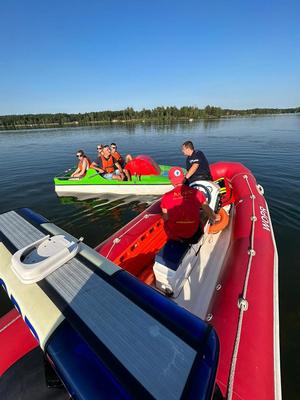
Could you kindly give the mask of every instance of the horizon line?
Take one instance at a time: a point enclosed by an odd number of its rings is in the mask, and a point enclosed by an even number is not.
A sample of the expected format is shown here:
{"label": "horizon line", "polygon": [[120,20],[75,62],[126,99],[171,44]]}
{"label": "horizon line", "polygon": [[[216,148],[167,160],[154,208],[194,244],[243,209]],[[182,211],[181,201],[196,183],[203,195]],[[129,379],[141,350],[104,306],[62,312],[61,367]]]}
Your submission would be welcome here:
{"label": "horizon line", "polygon": [[69,114],[82,114],[108,112],[117,112],[124,111],[129,109],[135,112],[140,112],[144,110],[154,110],[158,108],[175,108],[179,110],[183,108],[193,108],[201,110],[205,110],[206,107],[209,107],[223,110],[234,111],[240,111],[263,110],[294,110],[300,107],[300,105],[296,106],[282,107],[262,107],[240,108],[230,108],[226,107],[224,108],[219,106],[209,105],[209,104],[202,108],[198,107],[200,106],[190,105],[179,106],[171,105],[161,105],[149,108],[144,107],[139,109],[134,109],[131,105],[121,109],[106,109],[94,111],[65,112],[61,111],[55,112],[44,112],[17,114],[6,114],[0,115],[0,117],[20,116],[31,115],[42,115],[46,114],[50,115],[63,114],[71,115]]}

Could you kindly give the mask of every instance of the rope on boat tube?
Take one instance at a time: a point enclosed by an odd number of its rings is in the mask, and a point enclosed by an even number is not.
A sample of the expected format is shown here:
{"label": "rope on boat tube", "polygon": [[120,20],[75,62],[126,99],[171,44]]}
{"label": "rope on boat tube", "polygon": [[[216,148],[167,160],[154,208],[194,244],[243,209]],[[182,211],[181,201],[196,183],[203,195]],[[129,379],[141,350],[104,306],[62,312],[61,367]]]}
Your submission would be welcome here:
{"label": "rope on boat tube", "polygon": [[113,241],[112,245],[107,254],[105,257],[108,258],[114,247],[117,244],[121,241],[122,237],[126,235],[132,229],[137,226],[137,225],[143,221],[143,219],[147,219],[152,216],[157,215],[155,214],[145,214],[142,219],[139,220],[134,224],[130,227],[118,237],[116,237]]}
{"label": "rope on boat tube", "polygon": [[11,325],[17,320],[22,317],[21,316],[19,313],[14,319],[10,321],[4,326],[0,329],[0,333],[1,333]]}
{"label": "rope on boat tube", "polygon": [[249,256],[248,261],[245,279],[243,289],[242,296],[238,300],[239,315],[236,336],[234,344],[234,349],[231,362],[229,378],[228,382],[227,399],[231,400],[233,393],[233,388],[235,372],[240,340],[244,311],[247,311],[248,307],[248,302],[246,298],[247,294],[248,283],[251,269],[252,259],[255,255],[254,244],[255,222],[258,220],[255,214],[255,196],[252,191],[251,187],[248,180],[248,176],[244,174],[243,178],[245,179],[249,189],[250,195],[250,199],[252,199],[252,214],[251,219],[252,223],[251,226],[250,247],[248,251]]}

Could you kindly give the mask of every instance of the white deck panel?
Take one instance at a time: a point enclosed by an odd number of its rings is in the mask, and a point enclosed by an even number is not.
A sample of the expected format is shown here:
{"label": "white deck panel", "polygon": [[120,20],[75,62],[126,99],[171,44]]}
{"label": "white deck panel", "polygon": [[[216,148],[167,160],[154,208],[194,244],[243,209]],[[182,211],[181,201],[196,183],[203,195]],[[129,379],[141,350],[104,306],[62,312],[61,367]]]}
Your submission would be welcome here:
{"label": "white deck panel", "polygon": [[132,195],[130,194],[139,195],[161,195],[171,190],[174,187],[171,185],[163,185],[165,184],[157,185],[133,185],[135,184],[127,185],[121,185],[114,184],[110,185],[55,185],[55,190],[58,196],[70,196],[78,194],[102,194],[106,193],[111,194]]}
{"label": "white deck panel", "polygon": [[[233,224],[232,223],[232,217],[230,217],[230,222],[227,228],[223,231],[216,234],[205,234],[204,240],[199,253],[199,259],[196,265],[187,279],[178,297],[174,299],[177,304],[185,308],[197,316],[204,320],[206,319],[209,305],[214,294],[223,265],[227,250],[229,246]],[[231,210],[231,216],[233,211]]]}

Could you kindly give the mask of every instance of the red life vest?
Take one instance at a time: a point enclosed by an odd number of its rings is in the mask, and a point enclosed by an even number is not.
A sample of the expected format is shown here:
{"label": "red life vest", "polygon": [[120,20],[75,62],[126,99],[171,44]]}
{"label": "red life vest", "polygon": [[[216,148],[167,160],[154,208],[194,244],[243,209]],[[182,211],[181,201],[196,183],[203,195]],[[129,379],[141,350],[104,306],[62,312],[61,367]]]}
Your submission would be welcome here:
{"label": "red life vest", "polygon": [[83,170],[83,162],[85,159],[87,163],[86,164],[86,168],[84,172],[85,172],[90,168],[91,162],[88,157],[85,156],[81,159],[83,160],[80,160],[78,164],[78,167],[80,170],[81,173]]}
{"label": "red life vest", "polygon": [[114,165],[115,163],[115,161],[112,155],[111,154],[107,160],[102,154],[100,157],[100,159],[102,164],[101,168],[106,172],[104,173],[113,173],[115,169]]}

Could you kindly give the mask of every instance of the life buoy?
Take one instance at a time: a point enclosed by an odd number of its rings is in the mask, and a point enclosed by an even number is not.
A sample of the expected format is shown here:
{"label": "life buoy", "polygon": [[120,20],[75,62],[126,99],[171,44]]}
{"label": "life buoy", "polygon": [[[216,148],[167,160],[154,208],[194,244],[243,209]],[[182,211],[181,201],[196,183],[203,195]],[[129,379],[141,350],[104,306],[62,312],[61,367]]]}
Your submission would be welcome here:
{"label": "life buoy", "polygon": [[220,220],[209,227],[208,233],[213,234],[215,234],[221,231],[226,228],[229,222],[229,216],[227,212],[226,212],[224,208],[221,208],[218,214],[220,216]]}

